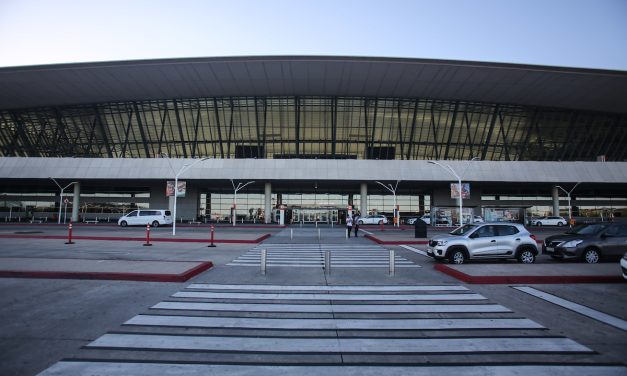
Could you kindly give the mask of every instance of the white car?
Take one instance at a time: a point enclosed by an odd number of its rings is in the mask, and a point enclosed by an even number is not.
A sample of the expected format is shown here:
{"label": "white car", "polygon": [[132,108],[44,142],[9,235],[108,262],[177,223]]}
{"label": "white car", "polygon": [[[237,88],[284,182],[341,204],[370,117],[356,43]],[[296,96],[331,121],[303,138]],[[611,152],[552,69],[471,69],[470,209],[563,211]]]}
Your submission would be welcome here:
{"label": "white car", "polygon": [[539,226],[551,225],[552,226],[564,226],[567,224],[567,220],[564,218],[560,216],[547,216],[543,217],[537,218],[532,221],[532,225]]}
{"label": "white car", "polygon": [[414,225],[416,220],[419,219],[426,223],[428,225],[430,225],[431,219],[429,215],[425,215],[421,217],[412,217],[407,219],[407,224],[412,225]]}
{"label": "white car", "polygon": [[137,225],[142,225],[144,226],[148,224],[154,227],[165,225],[171,225],[173,221],[170,210],[142,209],[140,210],[135,210],[121,217],[118,221],[118,225],[122,227]]}
{"label": "white car", "polygon": [[368,224],[387,224],[388,222],[387,218],[383,215],[370,215],[368,216],[359,218],[358,223],[359,225]]}
{"label": "white car", "polygon": [[473,223],[483,223],[485,222],[483,218],[481,216],[477,215],[473,216]]}

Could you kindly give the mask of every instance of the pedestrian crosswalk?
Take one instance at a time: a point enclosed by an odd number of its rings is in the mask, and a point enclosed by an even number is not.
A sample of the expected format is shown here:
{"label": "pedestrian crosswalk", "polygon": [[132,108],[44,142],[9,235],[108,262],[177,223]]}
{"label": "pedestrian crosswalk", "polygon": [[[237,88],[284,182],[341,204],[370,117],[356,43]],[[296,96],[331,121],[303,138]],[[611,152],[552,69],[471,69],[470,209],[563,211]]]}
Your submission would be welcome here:
{"label": "pedestrian crosswalk", "polygon": [[[320,268],[324,267],[325,255],[329,251],[331,268],[388,268],[390,264],[390,255],[388,250],[376,245],[365,245],[357,244],[353,245],[333,244],[260,244],[226,265],[233,266],[252,266],[259,267],[261,260],[261,250],[266,249],[267,267],[273,267],[282,266]],[[419,265],[399,255],[394,254],[395,268],[419,268]]]}
{"label": "pedestrian crosswalk", "polygon": [[393,375],[400,374],[423,375],[443,374],[468,375],[490,374],[499,375],[530,374],[552,376],[579,374],[596,375],[625,374],[622,365],[594,364],[594,350],[568,338],[552,334],[541,324],[518,315],[509,309],[461,285],[375,285],[371,286],[309,285],[287,285],[192,283],[184,289],[125,322],[120,330],[107,333],[88,344],[74,358],[61,360],[40,375],[141,375],[170,374],[203,375],[320,375]]}

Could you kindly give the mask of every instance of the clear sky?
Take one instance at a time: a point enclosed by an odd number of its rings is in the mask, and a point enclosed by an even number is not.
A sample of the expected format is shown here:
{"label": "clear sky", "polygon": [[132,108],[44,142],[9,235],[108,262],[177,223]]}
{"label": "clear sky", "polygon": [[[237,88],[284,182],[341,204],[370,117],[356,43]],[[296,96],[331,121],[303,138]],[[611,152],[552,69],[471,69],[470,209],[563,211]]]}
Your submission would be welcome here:
{"label": "clear sky", "polygon": [[0,66],[12,66],[80,62],[186,57],[265,55],[323,55],[428,58],[627,70],[627,0],[289,0],[0,0]]}

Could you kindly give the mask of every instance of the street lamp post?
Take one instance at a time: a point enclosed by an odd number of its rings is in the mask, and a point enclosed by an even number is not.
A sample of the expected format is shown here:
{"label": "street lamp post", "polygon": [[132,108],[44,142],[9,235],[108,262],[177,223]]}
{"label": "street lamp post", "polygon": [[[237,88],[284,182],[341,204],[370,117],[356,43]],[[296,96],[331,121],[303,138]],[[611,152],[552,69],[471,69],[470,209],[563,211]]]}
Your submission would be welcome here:
{"label": "street lamp post", "polygon": [[400,227],[399,212],[395,209],[397,209],[396,192],[400,180],[396,180],[396,184],[393,188],[391,184],[386,185],[380,181],[376,181],[376,183],[380,184],[382,186],[393,194],[394,205],[393,210],[394,215],[395,219],[394,224],[395,227]]}
{"label": "street lamp post", "polygon": [[[177,207],[177,203],[178,179],[180,175],[188,169],[199,163],[208,159],[208,157],[204,157],[206,158],[199,159],[191,163],[187,163],[183,165],[179,171],[175,174],[174,189],[174,197],[173,214],[172,235],[175,236],[176,232],[176,223]],[[169,158],[168,161],[169,163]]]}
{"label": "street lamp post", "polygon": [[572,222],[572,214],[571,199],[571,195],[572,193],[579,184],[581,184],[581,182],[579,182],[575,184],[575,186],[569,191],[567,191],[562,187],[558,185],[559,186],[555,186],[560,189],[567,194],[568,206],[569,222],[569,226]]}
{"label": "street lamp post", "polygon": [[450,165],[446,164],[442,164],[436,161],[428,161],[428,163],[437,165],[445,170],[449,172],[457,178],[458,182],[458,191],[459,197],[458,195],[459,213],[459,219],[460,225],[463,225],[463,216],[462,212],[463,208],[462,199],[462,187],[461,178]]}
{"label": "street lamp post", "polygon": [[238,183],[237,188],[235,185],[233,180],[231,178],[231,182],[233,186],[234,192],[234,193],[233,216],[232,221],[233,226],[236,226],[236,222],[237,202],[237,192],[245,187],[250,184],[255,183],[255,181],[249,181],[242,185],[242,182]]}
{"label": "street lamp post", "polygon": [[[61,185],[52,177],[48,177],[59,187],[60,191],[59,211],[58,218],[58,224],[62,223],[61,222],[61,215],[63,203],[63,194],[64,190],[74,184],[77,184],[77,182],[72,182],[65,186],[66,187],[61,187]],[[64,222],[65,224],[65,219]]]}

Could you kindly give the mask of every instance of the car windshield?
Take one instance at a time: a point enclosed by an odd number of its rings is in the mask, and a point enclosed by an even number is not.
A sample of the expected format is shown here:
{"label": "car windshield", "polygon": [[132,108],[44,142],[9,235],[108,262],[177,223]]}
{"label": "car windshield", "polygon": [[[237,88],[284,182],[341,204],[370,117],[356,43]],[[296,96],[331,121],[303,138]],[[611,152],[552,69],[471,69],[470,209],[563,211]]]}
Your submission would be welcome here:
{"label": "car windshield", "polygon": [[467,224],[458,228],[451,232],[449,233],[452,235],[457,235],[459,236],[464,235],[477,227],[477,225],[471,224]]}
{"label": "car windshield", "polygon": [[566,234],[585,235],[590,235],[599,233],[599,232],[607,227],[607,225],[605,224],[583,224],[585,225],[581,225],[577,226],[570,230],[566,232]]}

